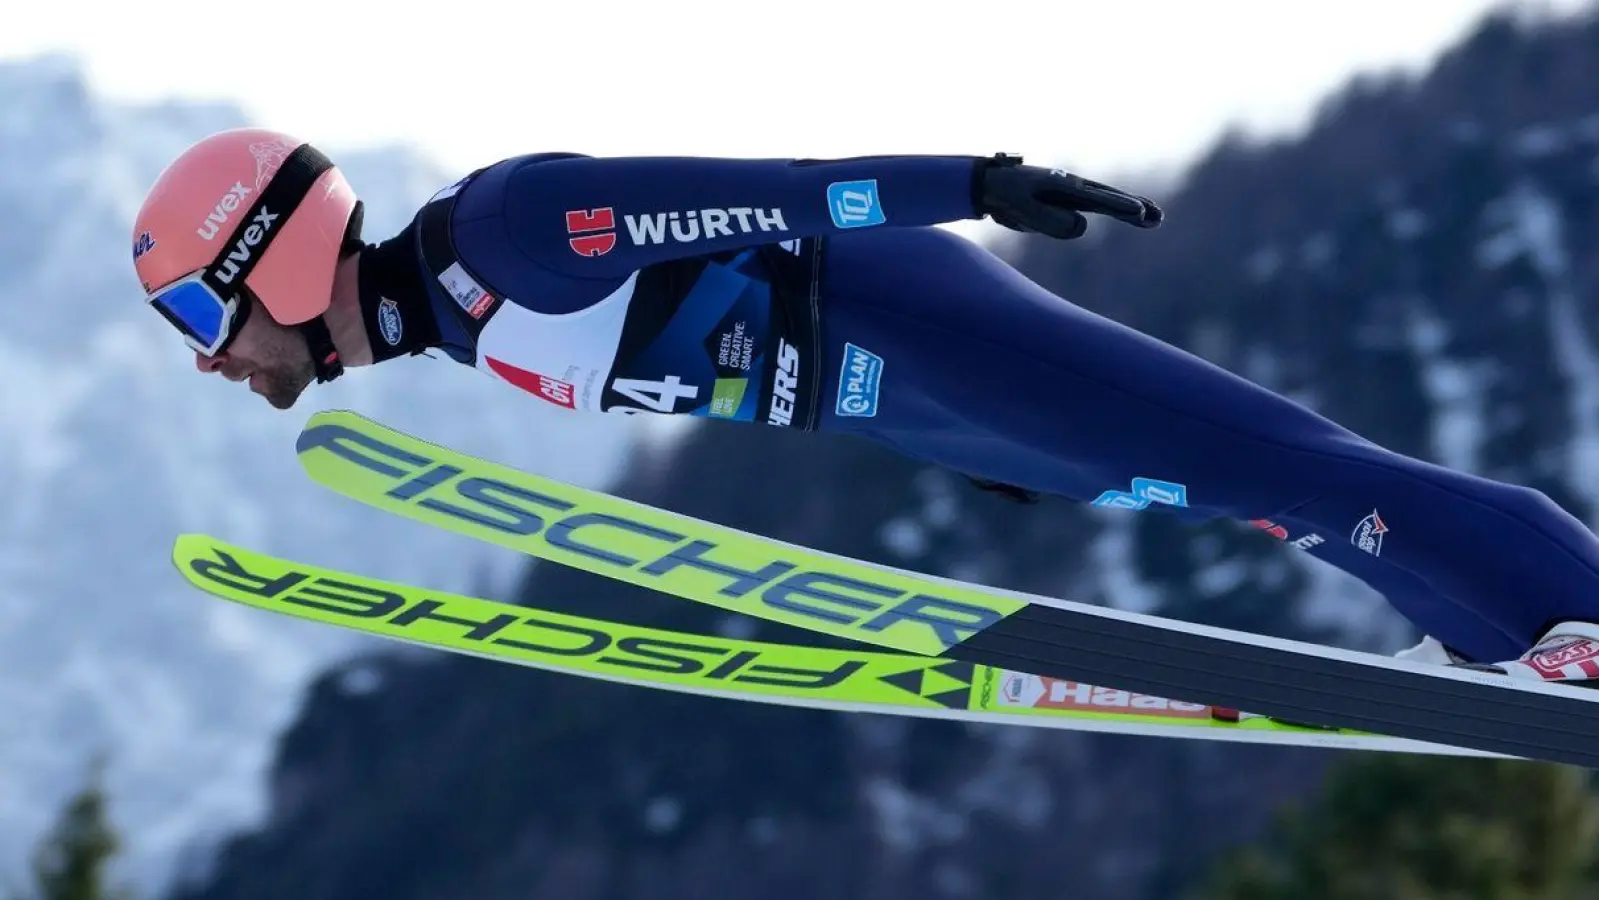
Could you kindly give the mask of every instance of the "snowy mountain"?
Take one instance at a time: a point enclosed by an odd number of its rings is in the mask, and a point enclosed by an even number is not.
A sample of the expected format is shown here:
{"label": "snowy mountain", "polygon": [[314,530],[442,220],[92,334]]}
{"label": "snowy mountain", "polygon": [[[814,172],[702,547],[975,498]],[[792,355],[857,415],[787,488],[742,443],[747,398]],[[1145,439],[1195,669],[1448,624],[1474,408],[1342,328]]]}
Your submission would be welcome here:
{"label": "snowy mountain", "polygon": [[[206,132],[246,123],[236,109],[201,105],[117,106],[93,95],[71,59],[49,57],[0,66],[0,350],[0,691],[0,884],[13,874],[67,792],[78,786],[92,752],[113,748],[107,779],[130,844],[120,873],[142,885],[161,879],[187,841],[259,814],[261,774],[309,676],[353,647],[347,636],[231,607],[190,590],[168,562],[170,540],[178,532],[198,530],[312,561],[453,589],[482,588],[468,579],[511,572],[512,556],[365,510],[315,487],[301,474],[292,449],[297,428],[315,408],[350,407],[499,460],[583,483],[601,483],[624,462],[632,433],[628,423],[564,418],[446,359],[414,358],[353,372],[336,384],[313,389],[298,409],[280,414],[238,385],[195,373],[192,356],[166,324],[144,308],[129,258],[129,224],[145,189],[172,155]],[[405,223],[421,200],[454,177],[404,153],[345,155],[324,146],[346,170],[368,205],[367,234],[373,239]]]}
{"label": "snowy mountain", "polygon": [[[555,900],[868,897],[878,900],[1050,897],[1169,900],[1187,895],[1216,855],[1271,830],[1274,812],[1305,797],[1348,752],[1061,734],[779,709],[597,683],[458,657],[373,661],[382,687],[355,691],[345,671],[328,670],[283,738],[272,767],[269,823],[230,838],[209,866],[165,900]],[[1305,135],[1266,144],[1224,139],[1164,192],[1168,222],[1153,235],[1104,229],[1086,244],[1019,240],[1010,256],[1033,277],[1080,303],[1167,339],[1296,398],[1396,450],[1539,488],[1586,522],[1599,524],[1599,303],[1599,253],[1588,235],[1599,220],[1599,12],[1538,28],[1502,17],[1489,20],[1418,79],[1361,79],[1330,100]],[[857,443],[762,430],[705,428],[674,449],[669,479],[638,463],[613,488],[622,495],[794,542],[951,576],[1247,630],[1392,652],[1413,636],[1371,590],[1260,532],[1232,522],[1192,528],[1160,515],[1115,516],[1056,501],[1021,508],[973,490],[956,477]],[[681,629],[723,627],[725,616],[561,567],[539,567],[511,594]],[[804,642],[806,634],[743,620],[758,637]]]}

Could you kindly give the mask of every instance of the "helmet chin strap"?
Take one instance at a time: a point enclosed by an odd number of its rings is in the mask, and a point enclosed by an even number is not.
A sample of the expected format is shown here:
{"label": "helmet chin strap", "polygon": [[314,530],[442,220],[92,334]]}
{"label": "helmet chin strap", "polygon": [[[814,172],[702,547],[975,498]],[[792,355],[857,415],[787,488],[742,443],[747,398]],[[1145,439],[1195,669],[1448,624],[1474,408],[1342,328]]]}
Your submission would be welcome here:
{"label": "helmet chin strap", "polygon": [[299,329],[306,342],[315,370],[316,382],[321,383],[331,382],[343,374],[344,369],[328,328],[323,318],[319,316],[300,325]]}
{"label": "helmet chin strap", "polygon": [[[343,374],[344,368],[323,316],[320,315],[301,324],[298,328],[304,338],[315,369],[315,378],[318,383],[332,382]],[[361,249],[363,245],[360,238],[364,217],[364,202],[357,200],[347,223],[339,256],[341,261],[348,255]]]}

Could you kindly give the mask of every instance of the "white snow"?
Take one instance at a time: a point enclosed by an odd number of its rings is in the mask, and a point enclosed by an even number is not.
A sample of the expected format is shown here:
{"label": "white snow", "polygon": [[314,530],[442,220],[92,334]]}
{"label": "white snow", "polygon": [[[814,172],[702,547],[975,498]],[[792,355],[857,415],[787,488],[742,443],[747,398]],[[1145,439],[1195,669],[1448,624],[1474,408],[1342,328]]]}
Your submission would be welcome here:
{"label": "white snow", "polygon": [[1324,232],[1319,232],[1309,237],[1300,247],[1300,259],[1306,265],[1313,268],[1319,268],[1327,266],[1335,261],[1337,249],[1336,243],[1331,234]]}
{"label": "white snow", "polygon": [[1422,386],[1433,410],[1433,428],[1430,442],[1432,455],[1442,465],[1462,471],[1478,471],[1479,453],[1484,437],[1483,392],[1497,367],[1492,362],[1473,362],[1452,358],[1447,353],[1448,328],[1443,319],[1430,311],[1422,300],[1414,299],[1404,305],[1408,319],[1405,335],[1412,351],[1421,361]]}
{"label": "white snow", "polygon": [[1546,279],[1555,280],[1563,277],[1567,268],[1567,255],[1564,247],[1559,208],[1555,201],[1534,184],[1522,180],[1507,195],[1492,202],[1485,212],[1485,224],[1495,232],[1478,247],[1478,262],[1484,268],[1497,268],[1526,255]]}
{"label": "white snow", "polygon": [[662,795],[651,799],[646,805],[643,816],[645,828],[652,833],[665,834],[675,830],[681,820],[683,811],[681,802],[674,797]]}
{"label": "white snow", "polygon": [[1103,526],[1090,545],[1088,556],[1092,561],[1097,580],[1094,585],[1103,593],[1105,603],[1114,608],[1132,612],[1153,613],[1164,601],[1159,592],[1142,581],[1132,556],[1135,524],[1133,517],[1139,513],[1122,510],[1097,510],[1101,515]]}
{"label": "white snow", "polygon": [[1567,130],[1559,126],[1541,125],[1524,128],[1510,139],[1512,151],[1518,155],[1529,158],[1548,156],[1566,149],[1570,142],[1570,135]]}
{"label": "white snow", "polygon": [[1569,255],[1562,213],[1557,201],[1531,181],[1523,180],[1486,210],[1485,225],[1492,231],[1479,248],[1479,263],[1493,268],[1523,257],[1532,263],[1544,283],[1542,288],[1547,296],[1552,359],[1565,379],[1570,395],[1570,420],[1574,435],[1566,448],[1565,469],[1562,473],[1592,514],[1599,509],[1599,351],[1583,320],[1571,281]]}
{"label": "white snow", "polygon": [[[199,531],[304,561],[452,590],[473,589],[467,579],[485,573],[504,585],[526,559],[359,506],[313,484],[299,469],[292,446],[298,429],[317,408],[351,408],[478,455],[582,484],[602,484],[625,462],[634,428],[621,418],[560,416],[447,359],[411,358],[314,388],[301,408],[281,414],[238,385],[196,374],[192,356],[165,323],[144,308],[129,260],[130,218],[145,188],[170,156],[206,132],[244,122],[236,111],[210,106],[114,107],[84,93],[71,62],[54,57],[39,62],[0,65],[0,340],[0,719],[7,724],[0,762],[0,883],[25,883],[26,856],[99,750],[108,749],[111,812],[128,841],[115,873],[145,895],[158,891],[187,846],[203,847],[262,814],[265,770],[279,731],[295,714],[308,678],[353,650],[373,645],[333,629],[226,604],[193,590],[171,567],[170,543],[178,532]],[[359,154],[341,160],[368,203],[368,237],[377,240],[408,220],[419,202],[452,177],[404,155]],[[352,672],[345,689],[382,690],[381,684]]]}
{"label": "white snow", "polygon": [[869,780],[863,787],[864,798],[876,817],[879,835],[885,846],[900,852],[915,852],[928,846],[958,841],[966,832],[966,817],[961,812],[942,808],[937,801],[917,794],[891,778],[878,777]]}
{"label": "white snow", "polygon": [[1210,597],[1218,597],[1254,579],[1254,574],[1248,564],[1241,560],[1234,559],[1214,562],[1199,569],[1195,574],[1194,585],[1203,594]]}
{"label": "white snow", "polygon": [[1550,310],[1554,360],[1565,377],[1570,393],[1572,435],[1567,448],[1567,483],[1587,504],[1591,526],[1599,512],[1599,354],[1592,336],[1584,326],[1571,290],[1563,285],[1551,294]]}
{"label": "white snow", "polygon": [[1244,266],[1247,277],[1253,283],[1264,283],[1274,277],[1282,269],[1282,260],[1281,253],[1274,247],[1261,247],[1249,255]]}
{"label": "white snow", "polygon": [[902,560],[911,561],[917,560],[928,550],[929,540],[926,527],[920,522],[907,516],[900,516],[885,522],[881,529],[881,541],[890,551]]}
{"label": "white snow", "polygon": [[1426,232],[1428,224],[1428,217],[1420,210],[1410,207],[1403,207],[1389,211],[1386,222],[1389,234],[1397,240],[1404,241],[1414,240]]}

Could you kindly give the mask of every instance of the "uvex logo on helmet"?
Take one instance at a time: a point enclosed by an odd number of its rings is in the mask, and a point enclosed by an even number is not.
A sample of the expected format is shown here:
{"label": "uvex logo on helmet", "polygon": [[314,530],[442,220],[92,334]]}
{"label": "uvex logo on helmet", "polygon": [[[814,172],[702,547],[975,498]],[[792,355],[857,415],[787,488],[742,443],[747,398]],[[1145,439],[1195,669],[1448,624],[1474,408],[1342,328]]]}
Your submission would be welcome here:
{"label": "uvex logo on helmet", "polygon": [[208,215],[203,225],[196,229],[197,234],[204,240],[211,241],[219,232],[220,226],[226,224],[231,213],[237,209],[245,196],[251,193],[251,189],[247,187],[241,182],[237,182],[222,198]]}
{"label": "uvex logo on helmet", "polygon": [[230,284],[237,275],[242,265],[250,261],[256,249],[266,238],[279,217],[263,206],[257,213],[251,223],[222,262],[216,274],[217,279],[224,284]]}

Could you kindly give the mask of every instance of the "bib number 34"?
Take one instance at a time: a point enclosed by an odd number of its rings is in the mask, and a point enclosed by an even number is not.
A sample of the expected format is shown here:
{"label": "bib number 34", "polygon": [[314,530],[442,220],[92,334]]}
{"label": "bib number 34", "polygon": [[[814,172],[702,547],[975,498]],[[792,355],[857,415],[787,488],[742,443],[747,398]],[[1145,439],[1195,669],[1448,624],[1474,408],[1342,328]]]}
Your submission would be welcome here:
{"label": "bib number 34", "polygon": [[[696,385],[684,384],[678,376],[671,375],[662,380],[616,379],[612,384],[612,389],[636,403],[641,409],[659,413],[670,414],[679,412],[678,403],[679,399],[692,401],[698,398],[699,389]],[[617,407],[616,411],[630,413],[638,411],[627,407]]]}

